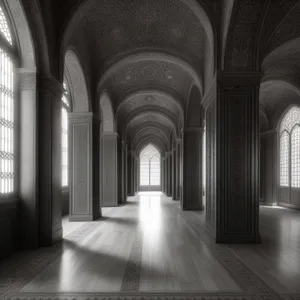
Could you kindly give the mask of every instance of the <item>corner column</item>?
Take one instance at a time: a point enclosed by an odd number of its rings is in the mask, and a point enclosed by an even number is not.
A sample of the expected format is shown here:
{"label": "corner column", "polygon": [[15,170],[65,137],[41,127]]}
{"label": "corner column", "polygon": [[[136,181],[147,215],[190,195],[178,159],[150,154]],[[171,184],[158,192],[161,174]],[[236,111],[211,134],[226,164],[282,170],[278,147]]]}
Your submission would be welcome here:
{"label": "corner column", "polygon": [[99,169],[100,163],[99,156],[100,141],[99,137],[100,123],[99,119],[95,118],[92,113],[89,112],[85,113],[73,113],[69,114],[69,126],[70,164],[70,210],[69,221],[92,221],[98,218],[101,214],[101,210],[99,200],[99,190],[100,174]]}
{"label": "corner column", "polygon": [[259,228],[259,117],[259,91],[262,74],[257,72],[219,72],[217,80],[216,119],[216,237],[216,241],[220,243],[256,243],[260,241]]}
{"label": "corner column", "polygon": [[38,145],[38,183],[39,241],[39,246],[50,246],[62,239],[62,229],[61,178],[61,98],[63,89],[61,84],[53,78],[40,78],[38,82],[39,99],[38,112],[38,128],[39,132]]}

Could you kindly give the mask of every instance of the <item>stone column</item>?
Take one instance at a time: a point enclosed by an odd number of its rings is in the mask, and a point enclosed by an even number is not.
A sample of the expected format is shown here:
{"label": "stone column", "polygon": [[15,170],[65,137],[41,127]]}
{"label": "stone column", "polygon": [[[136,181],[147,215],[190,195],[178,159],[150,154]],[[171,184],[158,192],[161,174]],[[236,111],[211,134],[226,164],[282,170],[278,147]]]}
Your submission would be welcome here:
{"label": "stone column", "polygon": [[101,182],[102,190],[102,200],[101,207],[113,207],[118,206],[118,161],[117,157],[118,149],[118,133],[103,133],[101,137],[102,151],[101,150],[102,160],[101,170],[102,174],[102,184]]}
{"label": "stone column", "polygon": [[127,201],[128,191],[128,147],[126,143],[125,147],[124,160],[125,167],[124,169],[124,173],[125,179],[124,177],[125,182],[124,191],[124,203],[128,202]]}
{"label": "stone column", "polygon": [[171,153],[173,152],[168,152],[167,161],[167,195],[168,197],[172,197],[172,155]]}
{"label": "stone column", "polygon": [[137,159],[134,153],[134,193],[136,194],[138,190],[137,185],[138,187],[137,178],[138,174],[137,163]]}
{"label": "stone column", "polygon": [[36,88],[37,83],[36,74],[36,70],[26,69],[19,69],[17,74],[20,86],[20,115],[19,119],[20,125],[20,142],[19,146],[20,152],[20,159],[19,170],[20,174],[19,185],[19,220],[20,228],[19,245],[23,248],[37,248],[39,231],[38,224],[38,193],[37,189],[38,183],[38,152],[37,154],[39,121],[38,118]]}
{"label": "stone column", "polygon": [[175,187],[176,185],[175,194],[175,198],[176,200],[180,200],[180,173],[181,175],[180,168],[180,159],[181,145],[182,141],[181,139],[177,139],[176,141],[175,150],[175,158],[176,162],[175,163],[176,166],[175,171]]}
{"label": "stone column", "polygon": [[128,196],[134,196],[135,192],[134,181],[134,165],[135,167],[134,160],[134,152],[129,150],[128,153]]}
{"label": "stone column", "polygon": [[277,167],[280,163],[278,159],[277,152],[278,145],[277,142],[277,130],[270,130],[260,134],[260,200],[263,204],[267,205],[274,206],[278,204],[277,191],[277,177],[278,171]]}
{"label": "stone column", "polygon": [[40,78],[38,85],[39,96],[38,115],[38,129],[39,133],[38,144],[38,190],[39,230],[39,246],[49,246],[62,239],[62,215],[61,192],[61,109],[62,85],[54,79],[46,78]]}
{"label": "stone column", "polygon": [[168,160],[168,154],[169,153],[165,152],[164,168],[164,179],[165,187],[164,192],[167,196],[168,186],[168,179],[167,181],[168,175],[167,177],[168,169],[168,162],[167,164]]}
{"label": "stone column", "polygon": [[164,192],[164,184],[165,186],[164,179],[164,157],[161,157],[161,191]]}
{"label": "stone column", "polygon": [[101,210],[99,201],[100,163],[99,155],[100,151],[100,141],[99,137],[100,127],[100,123],[99,119],[95,118],[92,113],[86,112],[88,113],[73,113],[69,114],[69,125],[70,165],[70,210],[69,221],[92,221],[98,218],[101,214]]}
{"label": "stone column", "polygon": [[182,210],[203,210],[202,195],[202,142],[203,128],[196,127],[185,129],[183,136],[183,189]]}
{"label": "stone column", "polygon": [[137,156],[136,161],[137,177],[137,192],[139,192],[140,184],[140,161],[138,157]]}
{"label": "stone column", "polygon": [[176,162],[176,154],[175,147],[172,151],[172,198],[173,200],[177,200],[176,195],[176,188],[177,190],[176,182],[177,184],[176,179],[176,167],[177,169]]}
{"label": "stone column", "polygon": [[279,166],[280,161],[277,161],[277,130],[270,130],[260,134],[260,201],[264,204],[273,206],[278,204],[277,191],[277,177],[278,171],[277,166]]}
{"label": "stone column", "polygon": [[217,79],[216,120],[216,231],[216,241],[220,243],[255,243],[260,241],[259,230],[259,116],[259,92],[261,77],[261,73],[251,72],[246,73],[242,72],[228,73],[230,72],[220,72]]}

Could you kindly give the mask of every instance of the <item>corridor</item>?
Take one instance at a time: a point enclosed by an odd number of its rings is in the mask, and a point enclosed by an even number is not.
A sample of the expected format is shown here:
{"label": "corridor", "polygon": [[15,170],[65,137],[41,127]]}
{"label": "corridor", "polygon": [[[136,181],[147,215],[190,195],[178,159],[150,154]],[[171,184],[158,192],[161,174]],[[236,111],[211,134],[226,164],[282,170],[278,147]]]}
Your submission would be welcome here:
{"label": "corridor", "polygon": [[56,295],[92,295],[96,297],[105,293],[141,293],[168,292],[199,293],[199,295],[271,295],[275,298],[280,294],[299,293],[300,263],[298,254],[300,247],[300,212],[284,209],[261,207],[261,231],[263,244],[232,246],[215,244],[209,229],[205,224],[205,212],[185,212],[180,209],[179,204],[159,192],[141,192],[135,197],[130,197],[128,203],[120,207],[103,209],[103,217],[96,222],[84,223],[66,223],[64,227],[68,231],[63,242],[51,248],[44,248],[15,255],[0,264],[1,299],[11,297],[23,298]]}

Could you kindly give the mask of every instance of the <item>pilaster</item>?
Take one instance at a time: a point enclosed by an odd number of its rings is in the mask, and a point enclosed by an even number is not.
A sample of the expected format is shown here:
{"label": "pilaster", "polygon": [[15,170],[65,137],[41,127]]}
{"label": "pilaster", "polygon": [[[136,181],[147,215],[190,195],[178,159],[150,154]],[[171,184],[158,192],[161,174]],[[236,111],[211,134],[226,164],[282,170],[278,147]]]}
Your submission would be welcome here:
{"label": "pilaster", "polygon": [[102,198],[101,196],[102,201],[101,206],[104,207],[113,207],[118,206],[118,160],[117,156],[118,152],[118,133],[106,133],[102,134],[101,138],[102,152],[101,150],[102,158],[102,165],[101,169],[102,175],[102,180],[101,184],[102,188]]}
{"label": "pilaster", "polygon": [[[55,78],[38,78],[39,103],[38,108],[38,187],[39,233],[39,246],[50,246],[62,239],[62,226],[61,185],[61,98],[63,89],[61,84]],[[34,140],[30,140],[34,143]]]}
{"label": "pilaster", "polygon": [[18,70],[17,76],[20,88],[20,113],[19,117],[20,127],[20,140],[18,148],[20,149],[19,182],[19,194],[20,208],[19,213],[20,235],[20,239],[19,243],[22,248],[34,248],[38,247],[39,234],[38,221],[38,175],[38,155],[37,151],[39,146],[38,143],[38,131],[39,125],[38,121],[37,100],[36,89],[37,91],[37,79],[36,70],[32,69],[25,69],[23,68]]}
{"label": "pilaster", "polygon": [[259,90],[262,74],[257,72],[219,72],[217,80],[216,117],[216,220],[216,241],[222,243],[255,243],[260,241],[258,221],[259,223]]}
{"label": "pilaster", "polygon": [[69,114],[69,121],[70,169],[70,210],[69,221],[92,221],[98,218],[101,214],[101,210],[99,200],[99,181],[100,183],[99,168],[100,164],[99,155],[100,151],[99,146],[100,142],[99,138],[100,122],[92,113],[86,112],[88,113],[73,113]]}

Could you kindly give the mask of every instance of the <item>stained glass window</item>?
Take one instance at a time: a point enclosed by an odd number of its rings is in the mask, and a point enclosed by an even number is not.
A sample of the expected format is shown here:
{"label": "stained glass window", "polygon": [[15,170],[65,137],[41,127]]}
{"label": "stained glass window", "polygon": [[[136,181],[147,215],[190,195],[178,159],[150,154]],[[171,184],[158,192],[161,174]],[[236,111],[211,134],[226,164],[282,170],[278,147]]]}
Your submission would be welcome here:
{"label": "stained glass window", "polygon": [[62,96],[62,114],[61,118],[62,122],[61,125],[62,137],[61,135],[62,141],[62,187],[67,187],[68,185],[68,120],[69,100],[69,95],[66,82],[65,80],[64,85],[64,92]]}
{"label": "stained glass window", "polygon": [[287,112],[283,118],[281,123],[280,130],[280,185],[288,187],[289,186],[296,188],[300,188],[300,108],[296,106],[292,106]]}
{"label": "stained glass window", "polygon": [[284,131],[281,136],[280,141],[280,185],[283,186],[289,186],[289,134],[285,131]]}
{"label": "stained glass window", "polygon": [[161,168],[160,164],[161,162],[161,157],[159,151],[151,144],[147,146],[141,151],[140,158],[140,185],[143,186],[159,186],[160,184],[161,174],[160,176]]}
{"label": "stained glass window", "polygon": [[10,55],[11,40],[12,41],[10,32],[6,18],[2,8],[0,7],[0,33],[4,36],[7,41],[7,44],[5,50],[0,43],[0,194],[8,194],[15,191],[15,183],[14,160],[15,156],[14,141],[15,131],[14,108],[15,103],[14,82],[14,65]]}
{"label": "stained glass window", "polygon": [[8,23],[6,19],[5,15],[0,5],[0,31],[1,33],[9,43],[11,45],[12,45],[12,41],[11,34],[9,28]]}
{"label": "stained glass window", "polygon": [[293,130],[291,136],[291,146],[292,144],[291,153],[291,177],[292,179],[291,186],[296,188],[300,188],[300,125],[296,125]]}

